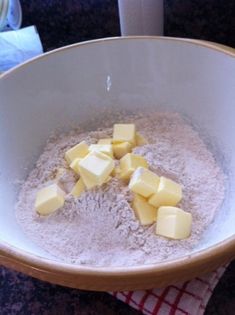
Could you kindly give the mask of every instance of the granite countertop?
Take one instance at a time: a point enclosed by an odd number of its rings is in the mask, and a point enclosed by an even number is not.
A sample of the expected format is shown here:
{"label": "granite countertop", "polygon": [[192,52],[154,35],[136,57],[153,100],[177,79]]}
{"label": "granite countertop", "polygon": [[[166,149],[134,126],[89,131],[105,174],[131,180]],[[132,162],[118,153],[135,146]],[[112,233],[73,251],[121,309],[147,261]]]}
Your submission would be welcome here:
{"label": "granite countertop", "polygon": [[[68,315],[72,314],[87,315],[134,315],[141,314],[106,293],[89,292],[72,289],[46,283],[2,267],[0,271],[0,315],[7,315],[23,314],[38,315],[55,314]],[[23,26],[36,25],[40,35],[45,51],[80,41],[104,37],[116,36],[120,35],[117,0],[69,0],[65,1],[59,0],[21,0],[23,11]],[[235,47],[235,0],[165,0],[165,35],[172,36],[196,38],[209,40]],[[235,262],[232,262],[216,288],[206,310],[206,315],[235,315]]]}
{"label": "granite countertop", "polygon": [[[45,50],[48,50],[76,42],[98,38],[120,35],[120,30],[118,12],[118,0],[69,0],[65,1],[61,0],[21,0],[23,12],[23,25],[36,25],[42,40]],[[235,47],[235,0],[164,0],[164,21],[165,36],[186,37],[208,40]]]}
{"label": "granite countertop", "polygon": [[[140,315],[141,313],[135,310],[111,296],[107,293],[83,291],[50,284],[7,269],[2,267],[0,270],[0,314],[3,315],[51,315],[55,314],[64,315]],[[205,315],[235,315],[235,261],[230,265],[214,291],[206,310]]]}

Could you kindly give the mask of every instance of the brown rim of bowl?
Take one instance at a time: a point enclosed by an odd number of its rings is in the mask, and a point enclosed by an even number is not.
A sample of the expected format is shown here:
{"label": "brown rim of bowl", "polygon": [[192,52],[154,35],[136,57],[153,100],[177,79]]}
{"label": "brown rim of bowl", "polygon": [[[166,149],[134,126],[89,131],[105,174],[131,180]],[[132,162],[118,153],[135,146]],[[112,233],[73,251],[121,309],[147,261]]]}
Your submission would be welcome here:
{"label": "brown rim of bowl", "polygon": [[[57,260],[47,259],[37,255],[31,254],[23,250],[17,248],[3,241],[0,244],[0,259],[5,258],[37,269],[55,273],[58,272],[62,272],[69,275],[98,275],[103,277],[116,276],[146,275],[152,273],[158,273],[170,271],[173,267],[176,273],[183,265],[185,269],[193,268],[203,262],[207,262],[213,257],[214,259],[225,256],[232,258],[235,257],[235,235],[234,235],[218,243],[205,249],[196,252],[190,255],[186,255],[176,259],[154,264],[121,267],[109,267],[108,272],[106,267],[102,267],[75,265],[56,261]],[[190,39],[165,37],[151,36],[128,36],[126,37],[117,37],[94,40],[70,45],[51,51],[25,62],[1,75],[0,80],[30,64],[49,55],[76,47],[81,47],[85,45],[95,44],[99,44],[107,41],[132,39],[169,40],[187,44],[187,43],[211,49],[231,57],[235,57],[235,49],[219,44],[205,41]]]}

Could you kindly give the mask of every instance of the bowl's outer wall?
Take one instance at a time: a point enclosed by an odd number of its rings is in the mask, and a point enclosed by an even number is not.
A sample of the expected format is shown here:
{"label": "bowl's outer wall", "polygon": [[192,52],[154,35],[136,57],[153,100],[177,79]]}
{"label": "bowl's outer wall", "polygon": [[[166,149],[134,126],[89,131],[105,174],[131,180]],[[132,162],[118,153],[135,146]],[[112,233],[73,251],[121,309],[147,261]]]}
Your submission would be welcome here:
{"label": "bowl's outer wall", "polygon": [[[200,249],[205,249],[234,235],[235,212],[233,198],[234,194],[235,150],[234,124],[235,110],[235,60],[234,56],[201,45],[180,40],[144,38],[127,39],[123,38],[82,44],[51,53],[26,64],[5,75],[0,81],[0,123],[1,127],[0,142],[1,151],[0,160],[0,240],[30,254],[50,259],[50,255],[37,247],[24,235],[16,222],[14,214],[14,204],[16,200],[18,189],[13,182],[25,178],[39,155],[50,133],[56,129],[69,130],[73,124],[83,123],[93,118],[100,118],[102,109],[107,108],[114,111],[123,109],[132,112],[140,109],[146,113],[152,109],[178,111],[189,117],[196,126],[200,126],[202,134],[213,140],[212,147],[229,176],[229,184],[227,200],[223,208],[200,245]],[[225,261],[232,256],[229,249]],[[223,261],[221,256],[214,263]],[[191,273],[188,269],[186,278]],[[90,128],[95,127],[95,123]]]}
{"label": "bowl's outer wall", "polygon": [[146,268],[136,267],[114,269],[109,268],[104,271],[93,268],[88,268],[88,270],[81,268],[81,270],[65,266],[60,266],[57,268],[53,262],[47,261],[42,262],[36,257],[26,257],[22,255],[9,252],[4,251],[3,257],[0,249],[0,261],[4,265],[42,280],[79,289],[103,291],[119,291],[145,289],[149,289],[168,286],[167,285],[192,279],[197,276],[205,274],[212,271],[225,264],[235,257],[235,242],[231,240],[226,244],[220,244],[216,250],[212,249],[202,254],[196,254],[194,258],[186,257],[176,262],[171,262]]}

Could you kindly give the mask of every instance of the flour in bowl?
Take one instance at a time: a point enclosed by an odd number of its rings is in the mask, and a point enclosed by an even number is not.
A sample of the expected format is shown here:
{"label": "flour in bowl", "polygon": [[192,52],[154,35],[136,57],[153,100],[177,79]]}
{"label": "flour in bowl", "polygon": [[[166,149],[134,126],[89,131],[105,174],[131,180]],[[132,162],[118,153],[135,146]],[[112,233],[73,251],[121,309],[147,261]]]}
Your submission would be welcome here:
{"label": "flour in bowl", "polygon": [[40,216],[35,212],[34,204],[37,191],[55,180],[59,169],[63,168],[67,171],[60,179],[60,184],[66,192],[70,192],[77,180],[77,176],[67,165],[64,159],[64,155],[67,150],[79,142],[84,140],[89,144],[96,143],[99,139],[111,137],[112,129],[106,128],[90,132],[73,131],[69,133],[51,137],[48,142],[34,169],[22,186],[16,208],[16,214],[17,220],[29,238],[59,260],[70,263],[98,266],[130,266],[142,264],[156,263],[189,254],[197,244],[223,202],[225,177],[213,156],[199,136],[177,113],[155,113],[149,116],[136,118],[134,122],[139,132],[148,140],[149,144],[136,148],[132,151],[146,158],[152,171],[158,175],[165,176],[181,184],[183,188],[183,199],[178,206],[191,213],[193,219],[191,236],[184,240],[171,240],[154,234],[155,224],[150,226],[141,226],[131,207],[132,194],[127,185],[117,178],[112,178],[108,183],[85,192],[78,198],[67,195],[64,207],[47,217]]}

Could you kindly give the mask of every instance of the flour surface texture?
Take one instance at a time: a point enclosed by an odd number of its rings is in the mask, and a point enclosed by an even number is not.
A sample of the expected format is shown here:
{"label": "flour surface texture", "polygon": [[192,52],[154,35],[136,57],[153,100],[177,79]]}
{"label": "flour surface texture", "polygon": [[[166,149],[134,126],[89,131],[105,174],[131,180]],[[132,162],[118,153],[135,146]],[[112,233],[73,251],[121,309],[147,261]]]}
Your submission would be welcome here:
{"label": "flour surface texture", "polygon": [[143,116],[133,120],[139,133],[148,140],[148,144],[134,148],[133,152],[146,158],[152,171],[160,176],[165,176],[182,185],[183,191],[183,198],[178,206],[184,210],[192,213],[192,232],[190,238],[183,240],[171,240],[154,234],[155,225],[147,226],[141,226],[131,207],[133,196],[127,185],[117,178],[113,178],[106,184],[99,188],[94,188],[81,194],[79,198],[67,195],[64,207],[49,216],[43,217],[36,213],[34,207],[35,197],[38,190],[54,182],[57,175],[63,168],[67,171],[60,177],[60,185],[67,193],[71,191],[78,178],[74,171],[69,169],[63,155],[67,150],[81,141],[85,141],[89,144],[96,144],[99,139],[110,138],[112,134],[112,128],[106,128],[90,132],[84,132],[73,130],[69,133],[50,137],[44,150],[31,173],[22,186],[16,206],[16,214],[17,220],[28,237],[60,261],[76,264],[99,266],[129,266],[159,262],[186,255],[196,246],[221,206],[224,196],[224,189],[225,177],[212,154],[200,138],[197,132],[176,113],[155,113],[148,116]]}

